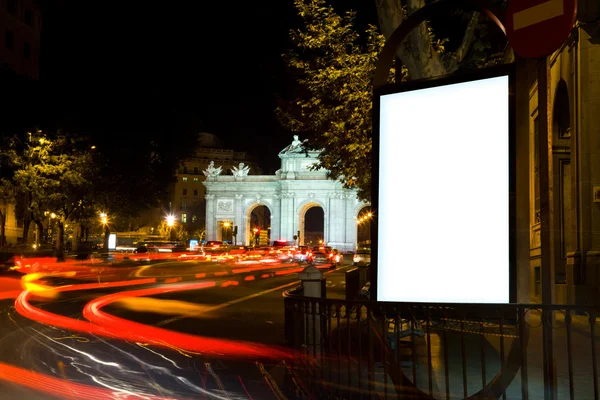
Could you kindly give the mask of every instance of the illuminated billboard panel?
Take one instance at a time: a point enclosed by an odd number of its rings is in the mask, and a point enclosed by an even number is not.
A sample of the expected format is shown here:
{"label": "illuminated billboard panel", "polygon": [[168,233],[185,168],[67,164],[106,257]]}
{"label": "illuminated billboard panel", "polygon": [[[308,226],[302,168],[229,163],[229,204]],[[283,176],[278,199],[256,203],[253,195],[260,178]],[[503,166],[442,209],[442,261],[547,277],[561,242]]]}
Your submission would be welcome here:
{"label": "illuminated billboard panel", "polygon": [[108,245],[108,249],[111,250],[115,250],[116,248],[117,237],[116,234],[112,233],[113,234],[109,234]]}
{"label": "illuminated billboard panel", "polygon": [[511,301],[511,245],[510,240],[511,214],[509,200],[511,173],[511,142],[510,138],[509,73],[491,77],[409,89],[376,95],[375,114],[378,133],[374,176],[378,181],[374,202],[377,212],[377,223],[375,227],[376,299],[383,301],[465,303],[507,303]]}

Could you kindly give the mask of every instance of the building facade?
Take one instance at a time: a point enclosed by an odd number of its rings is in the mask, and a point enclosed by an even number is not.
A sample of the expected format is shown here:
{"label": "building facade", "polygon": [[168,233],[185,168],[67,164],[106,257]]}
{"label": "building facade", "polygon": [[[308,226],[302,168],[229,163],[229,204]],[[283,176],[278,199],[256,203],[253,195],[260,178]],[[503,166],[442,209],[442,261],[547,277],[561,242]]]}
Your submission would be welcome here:
{"label": "building facade", "polygon": [[530,194],[517,197],[517,245],[519,302],[541,302],[542,268],[550,268],[554,277],[554,303],[593,304],[599,302],[600,272],[600,112],[600,15],[597,1],[581,1],[577,24],[567,42],[550,57],[549,100],[549,124],[551,131],[548,135],[548,169],[550,180],[550,243],[551,265],[541,265],[540,215],[540,172],[538,142],[540,136],[537,77],[537,61],[517,59],[517,115],[517,192]]}
{"label": "building facade", "polygon": [[221,145],[215,136],[207,133],[202,133],[199,137],[199,147],[195,153],[194,157],[184,160],[176,173],[176,181],[171,189],[170,203],[167,212],[175,216],[176,221],[190,234],[203,231],[206,226],[205,214],[206,208],[205,196],[206,188],[203,184],[206,178],[203,172],[209,165],[210,160],[222,165],[224,175],[231,175],[231,169],[242,163],[249,166],[252,173],[261,173],[254,159],[245,152],[237,152],[230,149],[217,148]]}
{"label": "building facade", "polygon": [[359,200],[355,191],[343,188],[342,183],[327,178],[327,172],[323,170],[311,171],[311,167],[317,160],[318,152],[306,151],[296,136],[293,142],[279,153],[281,168],[273,175],[224,176],[219,174],[207,177],[204,183],[206,190],[206,240],[223,240],[225,231],[222,227],[237,227],[236,243],[242,245],[249,245],[252,241],[254,228],[251,218],[253,211],[259,207],[266,207],[270,215],[270,241],[279,240],[290,242],[298,240],[300,245],[306,244],[305,216],[308,210],[314,207],[320,207],[323,211],[324,243],[343,251],[350,251],[356,249],[357,235],[357,216],[368,205]]}
{"label": "building facade", "polygon": [[[0,0],[0,106],[1,122],[0,133],[23,131],[31,121],[31,117],[36,113],[36,103],[39,96],[39,84],[40,40],[42,21],[42,9],[39,2],[35,0]],[[4,223],[4,243],[11,246],[23,241],[23,221],[15,218],[15,203],[5,203],[0,207]],[[29,229],[29,235],[31,240],[34,229]]]}
{"label": "building facade", "polygon": [[26,76],[32,79],[38,79],[39,73],[40,40],[42,21],[42,12],[39,3],[34,0],[0,0],[0,41],[0,69],[6,69],[14,72],[19,75]]}

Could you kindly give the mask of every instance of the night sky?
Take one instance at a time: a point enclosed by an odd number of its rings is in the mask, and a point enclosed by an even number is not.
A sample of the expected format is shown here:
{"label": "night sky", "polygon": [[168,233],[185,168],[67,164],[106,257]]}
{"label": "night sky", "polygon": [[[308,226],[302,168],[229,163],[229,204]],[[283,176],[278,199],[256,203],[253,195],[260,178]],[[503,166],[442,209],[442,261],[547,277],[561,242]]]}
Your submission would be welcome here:
{"label": "night sky", "polygon": [[[292,140],[292,134],[283,130],[275,118],[275,95],[287,93],[292,84],[281,59],[281,54],[289,45],[289,29],[300,25],[291,0],[281,0],[265,2],[231,1],[227,2],[185,1],[156,2],[77,0],[64,0],[49,4],[45,13],[43,30],[40,81],[51,89],[52,99],[49,105],[68,127],[115,137],[115,141],[130,127],[138,130],[162,128],[167,136],[173,111],[190,130],[216,133],[228,147],[248,152],[259,158],[265,173],[273,173],[280,163],[276,154]],[[373,0],[338,0],[331,3],[339,10],[361,8],[359,23],[377,22]],[[172,111],[160,124],[153,122],[162,109]]]}

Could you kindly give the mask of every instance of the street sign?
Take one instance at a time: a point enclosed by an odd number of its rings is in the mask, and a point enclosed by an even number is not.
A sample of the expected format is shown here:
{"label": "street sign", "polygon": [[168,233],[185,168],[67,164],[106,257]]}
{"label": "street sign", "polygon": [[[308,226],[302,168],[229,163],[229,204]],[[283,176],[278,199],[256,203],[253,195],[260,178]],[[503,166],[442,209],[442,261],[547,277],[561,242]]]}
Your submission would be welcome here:
{"label": "street sign", "polygon": [[511,0],[507,8],[505,22],[506,33],[510,44],[518,55],[525,58],[537,58],[550,55],[562,45],[569,36],[575,22],[577,6],[577,0]]}

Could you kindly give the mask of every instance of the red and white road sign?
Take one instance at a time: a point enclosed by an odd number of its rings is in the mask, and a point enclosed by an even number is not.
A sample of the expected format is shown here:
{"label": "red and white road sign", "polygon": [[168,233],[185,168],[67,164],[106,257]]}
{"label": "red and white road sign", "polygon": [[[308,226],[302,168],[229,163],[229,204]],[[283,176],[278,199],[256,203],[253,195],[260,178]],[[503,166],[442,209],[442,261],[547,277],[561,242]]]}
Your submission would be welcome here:
{"label": "red and white road sign", "polygon": [[577,9],[577,0],[511,0],[506,11],[505,26],[508,39],[515,52],[522,57],[529,58],[536,58],[549,55],[560,47],[569,36],[575,21]]}

